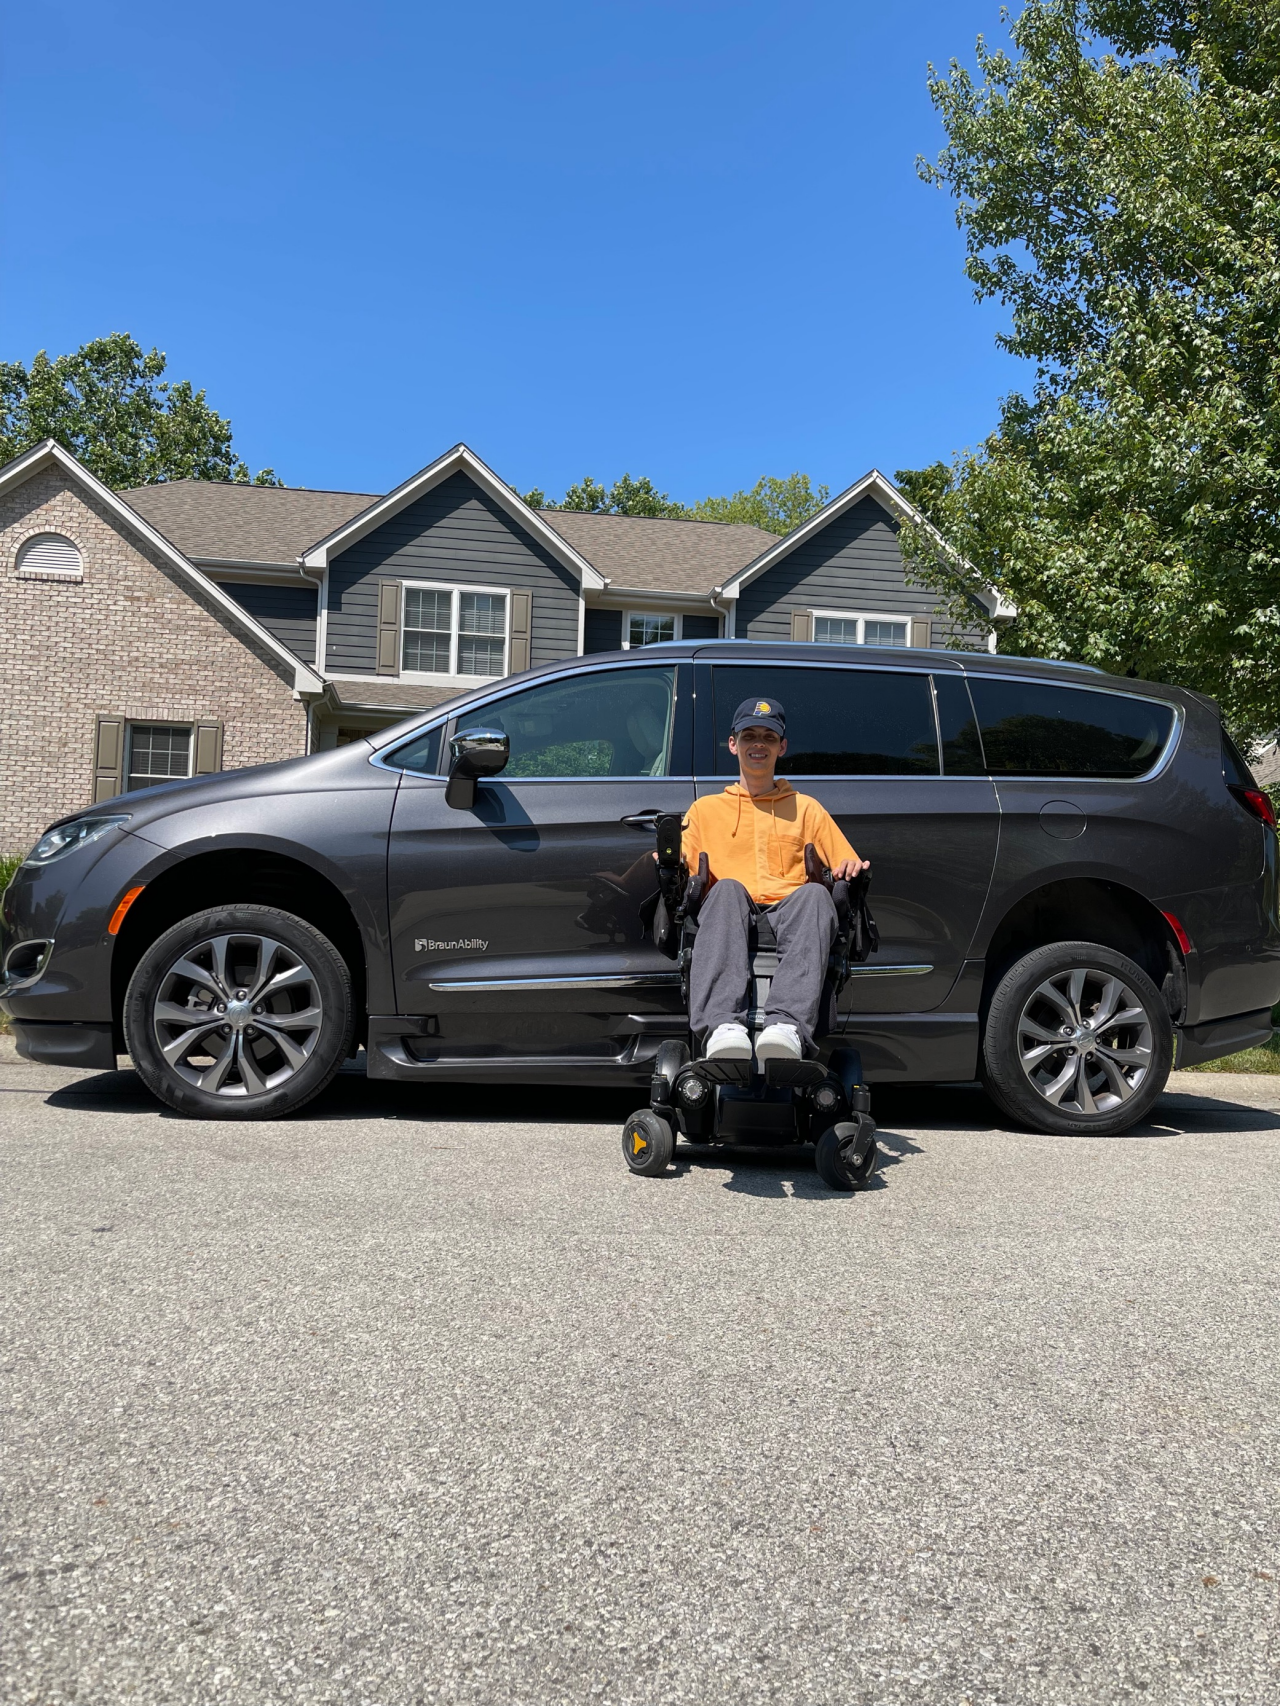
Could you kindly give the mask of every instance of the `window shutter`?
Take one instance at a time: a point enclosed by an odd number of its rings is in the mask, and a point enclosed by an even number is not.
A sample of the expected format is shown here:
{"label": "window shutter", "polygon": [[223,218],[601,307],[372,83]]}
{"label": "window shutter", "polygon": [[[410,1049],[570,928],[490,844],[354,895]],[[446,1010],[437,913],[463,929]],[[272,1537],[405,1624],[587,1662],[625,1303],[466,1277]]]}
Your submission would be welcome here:
{"label": "window shutter", "polygon": [[811,642],[813,638],[813,615],[811,611],[794,609],[791,613],[791,641],[796,642]]}
{"label": "window shutter", "polygon": [[931,645],[931,621],[926,618],[913,618],[910,623],[910,645],[914,648],[928,649]]}
{"label": "window shutter", "polygon": [[222,768],[223,726],[221,720],[209,719],[197,721],[194,731],[194,758],[193,775],[207,775],[219,772]]}
{"label": "window shutter", "polygon": [[508,669],[510,673],[518,673],[531,668],[531,593],[527,591],[513,591],[510,595],[510,643]]}
{"label": "window shutter", "polygon": [[400,674],[401,584],[397,581],[381,581],[378,587],[378,620],[376,650],[376,673],[384,675],[396,675]]}
{"label": "window shutter", "polygon": [[99,715],[96,720],[94,746],[94,779],[93,802],[98,803],[122,792],[125,733],[125,721],[122,717]]}

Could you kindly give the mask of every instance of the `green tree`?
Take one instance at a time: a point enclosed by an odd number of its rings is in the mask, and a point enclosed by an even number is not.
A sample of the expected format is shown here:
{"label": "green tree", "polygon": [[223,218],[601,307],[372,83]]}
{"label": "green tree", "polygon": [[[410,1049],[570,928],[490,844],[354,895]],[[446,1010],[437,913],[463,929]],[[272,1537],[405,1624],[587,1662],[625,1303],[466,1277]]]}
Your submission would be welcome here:
{"label": "green tree", "polygon": [[558,507],[565,510],[656,517],[679,518],[688,515],[687,509],[664,493],[660,493],[648,477],[633,479],[628,472],[624,474],[611,488],[606,488],[590,476],[570,487]]}
{"label": "green tree", "polygon": [[821,485],[814,490],[808,475],[797,472],[785,479],[763,476],[751,490],[740,490],[729,496],[705,498],[689,512],[699,520],[751,525],[781,535],[790,532],[824,507],[829,498],[829,487]]}
{"label": "green tree", "polygon": [[39,351],[28,369],[18,362],[0,363],[0,464],[8,461],[48,437],[57,440],[109,487],[123,489],[169,480],[221,480],[274,486],[283,484],[268,467],[253,475],[233,450],[231,424],[208,406],[204,390],[195,391],[189,381],[165,381],[166,357],[154,348],[148,353],[128,334],[114,334],[85,344],[72,354],[52,358]]}
{"label": "green tree", "polygon": [[1280,708],[1280,0],[1031,0],[1011,27],[1012,53],[977,44],[977,78],[956,63],[929,82],[949,143],[921,173],[953,194],[977,296],[1002,300],[1012,316],[1004,347],[1034,364],[1034,383],[1004,400],[996,432],[940,475],[936,466],[899,475],[958,553],[946,556],[923,530],[903,530],[919,575],[959,600],[981,583],[1000,587],[1020,608],[1007,647],[1091,662],[1116,672],[1183,682],[1216,696],[1241,731],[1276,727]]}

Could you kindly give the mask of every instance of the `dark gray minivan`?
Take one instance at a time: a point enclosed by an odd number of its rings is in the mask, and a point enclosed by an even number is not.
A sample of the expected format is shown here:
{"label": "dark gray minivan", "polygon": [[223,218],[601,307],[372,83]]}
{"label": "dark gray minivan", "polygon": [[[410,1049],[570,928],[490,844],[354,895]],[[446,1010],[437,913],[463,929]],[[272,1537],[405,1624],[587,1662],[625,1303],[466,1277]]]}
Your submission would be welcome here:
{"label": "dark gray minivan", "polygon": [[653,940],[655,822],[736,774],[726,744],[731,710],[749,696],[777,697],[787,706],[789,749],[779,771],[823,802],[873,869],[879,951],[851,971],[829,1047],[856,1042],[870,1083],[983,1080],[1005,1112],[1044,1132],[1124,1130],[1151,1108],[1173,1063],[1203,1062],[1268,1038],[1280,984],[1276,841],[1270,807],[1204,696],[1070,666],[980,654],[717,641],[592,656],[488,684],[399,727],[333,752],[123,795],[55,825],[38,843],[4,895],[0,994],[28,1059],[106,1069],[126,1047],[151,1090],[184,1113],[214,1117],[278,1116],[314,1096],[361,1043],[373,1078],[598,1084],[646,1083],[662,1040],[687,1033],[678,973]]}

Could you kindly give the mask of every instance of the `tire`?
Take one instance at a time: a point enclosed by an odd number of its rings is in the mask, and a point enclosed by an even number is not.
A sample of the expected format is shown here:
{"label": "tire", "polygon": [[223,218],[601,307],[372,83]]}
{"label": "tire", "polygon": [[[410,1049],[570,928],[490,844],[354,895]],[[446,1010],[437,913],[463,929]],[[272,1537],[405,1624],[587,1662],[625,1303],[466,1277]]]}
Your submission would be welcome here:
{"label": "tire", "polygon": [[[831,1189],[847,1192],[865,1188],[874,1173],[878,1158],[878,1150],[874,1140],[874,1127],[867,1118],[843,1121],[825,1129],[818,1138],[815,1147],[815,1170]],[[850,1158],[858,1153],[862,1155],[861,1164],[854,1164]],[[871,1140],[866,1142],[866,1128],[871,1125]],[[855,1139],[851,1147],[847,1141],[851,1138]]]}
{"label": "tire", "polygon": [[655,1061],[651,1087],[651,1095],[654,1102],[662,1101],[665,1105],[671,1106],[675,1083],[690,1059],[688,1047],[679,1039],[668,1039],[660,1045]]}
{"label": "tire", "polygon": [[[992,998],[983,1037],[983,1079],[989,1094],[1003,1112],[1032,1129],[1052,1135],[1114,1135],[1144,1119],[1164,1088],[1173,1060],[1173,1025],[1162,994],[1147,973],[1131,959],[1102,945],[1081,941],[1054,944],[1029,952],[1003,975]],[[1124,1021],[1118,1025],[1105,1022],[1113,1015]]]}
{"label": "tire", "polygon": [[125,1043],[139,1073],[154,1095],[183,1114],[196,1118],[257,1119],[280,1117],[306,1104],[331,1081],[349,1052],[355,1022],[350,971],[333,944],[305,920],[271,906],[222,906],[195,914],[170,928],[144,954],[131,978],[124,1003]]}
{"label": "tire", "polygon": [[645,1177],[659,1176],[666,1171],[674,1155],[675,1141],[672,1129],[668,1122],[646,1107],[634,1113],[624,1125],[622,1137],[622,1152],[628,1167],[633,1174]]}

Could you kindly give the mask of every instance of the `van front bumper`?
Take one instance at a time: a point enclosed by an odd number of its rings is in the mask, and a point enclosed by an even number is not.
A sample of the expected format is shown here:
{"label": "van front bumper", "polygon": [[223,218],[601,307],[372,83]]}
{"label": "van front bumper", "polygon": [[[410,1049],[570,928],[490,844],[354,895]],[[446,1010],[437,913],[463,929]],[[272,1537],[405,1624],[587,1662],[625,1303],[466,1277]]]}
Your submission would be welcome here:
{"label": "van front bumper", "polygon": [[62,1023],[13,1019],[11,1023],[19,1057],[38,1063],[85,1069],[116,1070],[117,1058],[112,1025],[108,1023]]}

